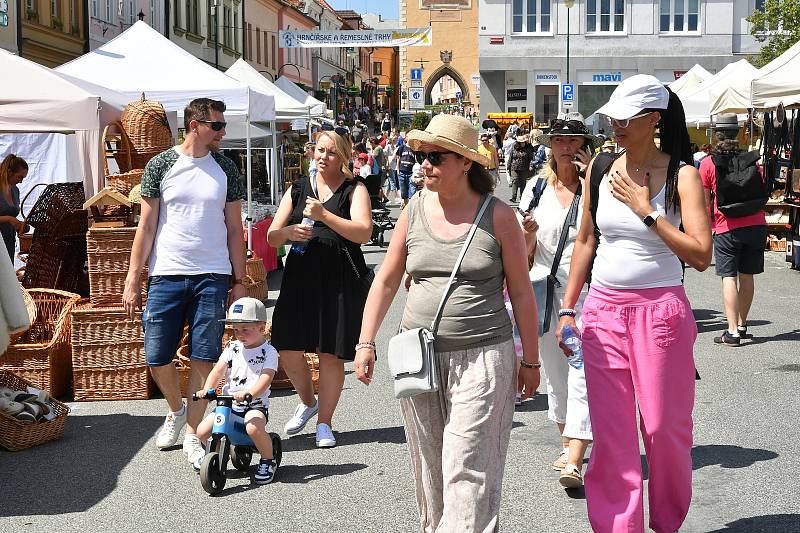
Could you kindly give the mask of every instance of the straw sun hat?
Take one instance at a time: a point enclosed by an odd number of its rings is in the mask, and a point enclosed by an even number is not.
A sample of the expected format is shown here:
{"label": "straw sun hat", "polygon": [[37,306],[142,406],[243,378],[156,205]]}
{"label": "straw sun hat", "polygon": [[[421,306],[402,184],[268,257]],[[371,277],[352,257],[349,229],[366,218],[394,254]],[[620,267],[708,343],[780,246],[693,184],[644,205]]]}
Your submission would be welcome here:
{"label": "straw sun hat", "polygon": [[447,150],[457,153],[485,167],[489,164],[489,159],[476,152],[479,144],[479,133],[470,122],[464,118],[456,115],[440,114],[432,118],[425,130],[412,130],[407,134],[406,142],[414,151],[418,150],[420,145],[425,143],[435,145]]}

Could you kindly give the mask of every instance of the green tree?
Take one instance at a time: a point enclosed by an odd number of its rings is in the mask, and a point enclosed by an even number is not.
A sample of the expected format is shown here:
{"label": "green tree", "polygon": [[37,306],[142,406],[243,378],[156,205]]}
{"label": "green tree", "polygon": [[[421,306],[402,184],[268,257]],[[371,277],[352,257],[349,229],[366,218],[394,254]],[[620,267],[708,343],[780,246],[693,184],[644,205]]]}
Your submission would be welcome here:
{"label": "green tree", "polygon": [[759,42],[764,43],[758,56],[750,59],[757,67],[761,67],[776,58],[800,40],[800,0],[765,0],[763,10],[755,10],[747,20],[752,24],[751,33]]}
{"label": "green tree", "polygon": [[415,129],[424,130],[427,126],[431,119],[431,117],[428,113],[422,112],[417,112],[413,117],[411,124],[409,129]]}

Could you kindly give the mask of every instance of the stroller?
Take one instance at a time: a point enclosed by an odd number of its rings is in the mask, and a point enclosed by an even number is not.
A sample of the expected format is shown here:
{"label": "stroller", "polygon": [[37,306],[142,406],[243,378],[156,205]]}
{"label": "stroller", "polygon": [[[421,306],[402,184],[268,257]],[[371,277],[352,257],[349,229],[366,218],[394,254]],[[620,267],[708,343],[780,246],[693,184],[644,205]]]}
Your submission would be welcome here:
{"label": "stroller", "polygon": [[373,227],[370,243],[382,247],[386,244],[384,232],[394,229],[395,225],[389,216],[390,210],[384,206],[380,199],[381,180],[379,174],[373,174],[364,179],[364,183],[370,196]]}

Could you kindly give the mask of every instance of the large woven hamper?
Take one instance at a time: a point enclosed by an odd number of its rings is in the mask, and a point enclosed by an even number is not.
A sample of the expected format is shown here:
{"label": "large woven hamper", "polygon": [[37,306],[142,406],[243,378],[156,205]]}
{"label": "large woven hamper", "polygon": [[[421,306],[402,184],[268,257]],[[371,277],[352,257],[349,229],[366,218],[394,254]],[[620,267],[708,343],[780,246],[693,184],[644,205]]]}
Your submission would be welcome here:
{"label": "large woven hamper", "polygon": [[146,99],[143,92],[140,99],[129,103],[123,111],[120,122],[132,148],[131,155],[131,169],[144,168],[151,158],[161,152],[173,146],[173,139],[166,113],[161,103]]}
{"label": "large woven hamper", "polygon": [[28,381],[36,387],[47,391],[53,396],[61,396],[69,390],[71,368],[70,345],[70,312],[79,299],[77,294],[51,289],[28,289],[28,293],[36,306],[37,316],[30,329],[9,346],[6,352],[0,359],[0,369],[7,370]]}
{"label": "large woven hamper", "polygon": [[[120,228],[90,228],[86,238],[88,261],[90,292],[90,300],[93,305],[100,307],[112,307],[121,306],[125,283],[128,271],[132,245],[136,231],[136,227],[122,227]],[[146,290],[147,266],[145,266],[141,276],[141,289],[142,303],[146,302]]]}
{"label": "large woven hamper", "polygon": [[257,257],[247,258],[246,267],[246,275],[243,280],[243,284],[247,292],[247,296],[263,301],[267,299],[268,294],[267,273],[262,259]]}
{"label": "large woven hamper", "polygon": [[79,401],[149,399],[152,384],[145,358],[141,314],[137,312],[134,318],[130,319],[123,308],[97,307],[89,303],[76,307],[72,312],[72,354],[74,393],[74,400]]}
{"label": "large woven hamper", "polygon": [[[42,444],[62,437],[69,409],[66,405],[51,397],[48,407],[57,415],[54,419],[48,421],[32,422],[21,421],[0,411],[0,446],[10,451],[18,451]],[[2,370],[0,374],[0,386],[7,387],[16,390],[26,391],[29,386],[37,387],[33,384],[8,371]]]}

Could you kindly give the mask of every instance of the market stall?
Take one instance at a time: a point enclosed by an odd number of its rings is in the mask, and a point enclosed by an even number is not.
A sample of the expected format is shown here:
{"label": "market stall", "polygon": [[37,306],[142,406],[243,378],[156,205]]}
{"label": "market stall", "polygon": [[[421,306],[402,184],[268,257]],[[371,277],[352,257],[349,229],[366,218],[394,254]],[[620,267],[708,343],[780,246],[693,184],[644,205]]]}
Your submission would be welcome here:
{"label": "market stall", "polygon": [[[757,69],[746,60],[742,60],[728,65],[720,71],[703,82],[682,94],[678,95],[683,104],[686,117],[687,126],[698,128],[711,125],[710,102],[710,93],[712,89],[719,91],[723,90],[736,80],[742,77],[752,78]],[[744,122],[748,117],[744,115],[739,117],[740,122]]]}
{"label": "market stall", "polygon": [[680,96],[681,94],[686,93],[713,76],[705,68],[698,64],[696,64],[679,78],[668,85],[671,90]]}

